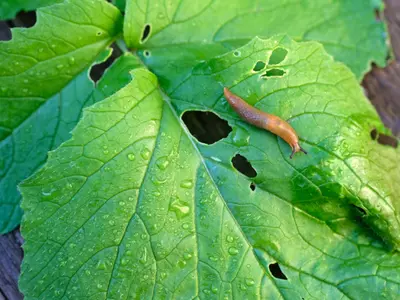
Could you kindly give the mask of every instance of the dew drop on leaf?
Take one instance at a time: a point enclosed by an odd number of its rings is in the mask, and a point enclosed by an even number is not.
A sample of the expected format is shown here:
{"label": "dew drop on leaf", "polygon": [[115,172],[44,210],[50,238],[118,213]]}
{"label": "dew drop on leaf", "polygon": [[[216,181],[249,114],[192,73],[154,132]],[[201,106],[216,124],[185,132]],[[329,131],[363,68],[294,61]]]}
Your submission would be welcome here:
{"label": "dew drop on leaf", "polygon": [[161,157],[157,160],[156,164],[159,169],[164,170],[168,167],[169,163],[168,157]]}
{"label": "dew drop on leaf", "polygon": [[135,155],[133,153],[129,153],[127,156],[129,160],[133,161],[135,159]]}
{"label": "dew drop on leaf", "polygon": [[181,182],[180,187],[189,189],[192,188],[193,184],[193,181],[189,179],[190,180],[185,180]]}
{"label": "dew drop on leaf", "polygon": [[253,286],[255,284],[254,280],[250,278],[246,278],[245,282],[247,286]]}
{"label": "dew drop on leaf", "polygon": [[148,160],[150,157],[150,153],[151,153],[149,149],[148,148],[144,148],[141,152],[141,155],[143,159]]}
{"label": "dew drop on leaf", "polygon": [[234,247],[230,247],[228,250],[229,254],[232,255],[237,255],[239,251],[238,249]]}

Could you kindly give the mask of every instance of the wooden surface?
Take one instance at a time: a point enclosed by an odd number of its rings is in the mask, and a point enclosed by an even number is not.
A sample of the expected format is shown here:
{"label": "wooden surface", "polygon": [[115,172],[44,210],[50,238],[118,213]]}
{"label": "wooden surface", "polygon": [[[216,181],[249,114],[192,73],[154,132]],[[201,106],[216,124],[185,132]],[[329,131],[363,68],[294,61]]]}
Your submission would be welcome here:
{"label": "wooden surface", "polygon": [[[376,108],[387,127],[392,129],[395,136],[400,137],[400,0],[386,0],[385,17],[387,21],[392,43],[394,60],[390,61],[387,67],[381,69],[374,66],[371,72],[366,75],[362,84],[364,87],[369,98]],[[20,266],[23,256],[21,245],[23,241],[18,228],[12,232],[6,235],[0,236],[0,299],[16,300],[24,298],[18,290],[18,279]],[[0,22],[0,40],[10,40],[10,35],[9,30],[5,22]]]}

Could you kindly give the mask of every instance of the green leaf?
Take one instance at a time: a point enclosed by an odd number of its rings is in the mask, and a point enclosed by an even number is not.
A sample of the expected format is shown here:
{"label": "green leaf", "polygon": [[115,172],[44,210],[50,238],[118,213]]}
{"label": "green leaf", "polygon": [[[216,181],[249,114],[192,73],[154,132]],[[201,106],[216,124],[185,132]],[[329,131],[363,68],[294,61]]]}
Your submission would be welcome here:
{"label": "green leaf", "polygon": [[[183,72],[183,68],[189,70],[201,60],[208,59],[243,45],[256,36],[268,38],[276,34],[288,34],[297,40],[307,41],[312,40],[321,42],[330,54],[350,67],[360,81],[370,67],[371,60],[384,67],[387,53],[384,24],[375,20],[374,5],[369,1],[326,0],[318,1],[311,0],[253,1],[249,0],[193,1],[186,0],[176,1],[167,5],[161,5],[156,1],[146,1],[128,0],[127,4],[124,31],[125,38],[129,46],[146,50],[144,57],[146,62],[162,80],[173,81],[168,75],[173,68]],[[150,33],[145,34],[147,25]]]}
{"label": "green leaf", "polygon": [[[396,299],[400,290],[399,254],[390,252],[355,218],[356,212],[348,209],[348,201],[354,201],[372,215],[379,216],[380,212],[371,206],[379,204],[391,223],[394,214],[380,199],[363,191],[371,186],[379,193],[387,192],[385,201],[394,206],[389,189],[396,180],[383,172],[399,173],[393,169],[393,159],[398,160],[398,151],[377,144],[369,138],[369,124],[382,128],[378,117],[363,95],[355,78],[346,67],[333,61],[318,43],[297,43],[283,39],[254,40],[241,49],[199,65],[176,91],[165,94],[159,88],[156,77],[145,69],[134,70],[132,82],[112,96],[86,109],[71,138],[50,155],[45,167],[21,185],[25,215],[22,228],[25,255],[20,284],[26,299],[94,298],[155,299],[233,299],[345,299]],[[222,96],[222,86],[227,86],[259,108],[279,115],[288,120],[300,134],[302,144],[309,152],[308,156],[298,154],[293,160],[288,160],[290,148],[274,135],[244,123],[231,110]],[[183,111],[192,109],[211,110],[228,120],[234,130],[228,137],[211,145],[200,144],[190,134],[180,118]],[[245,155],[259,174],[249,179],[233,169],[230,158],[237,153]],[[285,48],[288,54],[284,60],[257,72],[251,71],[259,60],[268,62],[275,48]],[[285,75],[278,77],[259,77],[271,68],[285,70]],[[287,280],[277,278],[276,261]],[[248,187],[253,180],[257,186],[254,192]],[[360,187],[360,194],[349,183]],[[382,172],[385,180],[378,180]]]}
{"label": "green leaf", "polygon": [[17,13],[22,10],[27,11],[38,9],[38,8],[48,6],[53,4],[62,2],[64,0],[5,0],[0,3],[0,20],[10,19],[14,18]]}
{"label": "green leaf", "polygon": [[[55,148],[63,141],[69,137],[69,132],[77,122],[83,106],[94,102],[85,103],[93,88],[93,84],[87,77],[87,69],[101,52],[108,46],[121,30],[121,16],[116,8],[102,1],[93,2],[74,0],[38,10],[38,22],[32,29],[13,29],[13,40],[0,43],[0,114],[0,233],[8,232],[18,225],[22,214],[19,204],[20,197],[16,187],[18,183],[32,174],[45,161],[47,151]],[[77,87],[81,89],[78,94]]]}
{"label": "green leaf", "polygon": [[121,25],[121,15],[115,7],[101,0],[93,1],[68,0],[63,3],[38,10],[38,17],[36,25],[30,29],[16,28],[12,30],[13,40],[0,43],[0,61],[4,62],[0,65],[0,139],[4,139],[50,97],[59,91],[78,74],[82,72],[113,39],[120,33]]}
{"label": "green leaf", "polygon": [[[78,122],[83,107],[89,106],[111,95],[124,86],[130,79],[129,71],[137,67],[139,62],[135,56],[127,55],[120,57],[106,72],[96,86],[88,76],[89,69],[85,70],[80,74],[58,93],[48,100],[26,120],[9,136],[0,142],[0,163],[1,167],[0,180],[0,216],[0,233],[5,233],[14,229],[21,222],[22,211],[20,207],[20,194],[16,186],[43,165],[47,158],[47,152],[56,148],[63,142],[70,138],[70,132]],[[103,61],[110,55],[112,51],[106,50],[97,62]]]}

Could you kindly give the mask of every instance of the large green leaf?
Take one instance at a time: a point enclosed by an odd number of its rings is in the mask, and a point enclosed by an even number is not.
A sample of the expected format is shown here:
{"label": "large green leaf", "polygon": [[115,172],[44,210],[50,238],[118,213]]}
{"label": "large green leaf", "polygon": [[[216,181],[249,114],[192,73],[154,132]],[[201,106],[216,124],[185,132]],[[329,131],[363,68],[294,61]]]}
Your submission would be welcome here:
{"label": "large green leaf", "polygon": [[88,78],[86,70],[96,58],[121,31],[121,17],[117,9],[104,1],[72,0],[65,3],[38,10],[38,23],[31,29],[13,29],[13,40],[0,43],[0,124],[0,233],[8,232],[19,224],[22,212],[19,206],[20,197],[16,187],[18,183],[29,176],[45,161],[47,151],[56,147],[69,136],[69,131],[75,126],[81,113],[82,106],[90,104],[87,100],[93,89],[93,84]]}
{"label": "large green leaf", "polygon": [[[129,71],[138,65],[138,59],[131,55],[126,55],[119,58],[107,71],[96,87],[88,75],[89,69],[85,70],[80,74],[58,93],[48,100],[15,130],[12,135],[0,142],[0,156],[3,160],[1,168],[0,187],[0,209],[0,233],[11,231],[20,223],[22,212],[20,208],[20,194],[17,189],[17,185],[36,171],[47,160],[47,152],[56,148],[64,141],[70,138],[70,132],[78,122],[83,107],[88,106],[113,94],[130,80]],[[103,60],[111,53],[109,49],[102,56]]]}
{"label": "large green leaf", "polygon": [[62,0],[4,0],[0,2],[0,20],[10,19],[14,18],[17,13],[22,10],[26,11],[33,10],[53,4],[58,3],[64,1]]}
{"label": "large green leaf", "polygon": [[[189,71],[199,60],[208,59],[244,44],[256,36],[269,37],[275,34],[288,34],[298,40],[315,40],[321,42],[327,51],[337,59],[347,64],[361,81],[365,72],[369,70],[371,61],[384,65],[387,52],[385,41],[385,32],[383,23],[376,21],[374,11],[375,6],[371,1],[325,0],[273,0],[259,1],[245,0],[193,1],[189,0],[173,1],[163,5],[157,1],[143,0],[128,0],[124,28],[124,35],[129,46],[146,50],[144,58],[153,71],[165,81],[173,81],[169,74],[172,69],[180,70],[180,79],[185,77],[184,67]],[[146,27],[151,30],[147,36]]]}
{"label": "large green leaf", "polygon": [[[381,127],[378,117],[362,94],[355,78],[347,68],[331,59],[317,43],[298,43],[285,39],[255,40],[238,50],[198,66],[176,91],[166,94],[161,91],[153,74],[144,69],[134,70],[132,82],[112,96],[86,109],[70,140],[49,155],[49,160],[41,170],[21,185],[25,215],[22,229],[25,255],[20,283],[26,299],[106,299],[190,299],[198,297],[205,299],[342,299],[396,299],[400,291],[399,254],[391,252],[358,221],[347,203],[352,202],[364,208],[370,217],[386,214],[388,226],[379,233],[388,238],[398,205],[391,198],[397,191],[391,189],[398,172],[398,151],[377,144],[369,138],[369,126]],[[222,98],[222,86],[227,86],[257,106],[288,119],[300,135],[302,144],[310,155],[297,155],[292,161],[288,159],[290,149],[285,143],[271,134],[242,123]],[[191,109],[212,110],[227,119],[234,130],[228,138],[211,145],[203,145],[193,138],[180,119],[181,112]],[[251,180],[233,169],[230,158],[237,153],[245,155],[257,170],[255,192],[249,188]],[[273,68],[286,71],[283,77],[261,77],[269,66],[258,72],[252,70],[257,61],[270,61],[272,51],[278,47],[288,50],[286,58],[280,63],[275,51]],[[276,261],[287,278],[277,279]],[[386,191],[385,204],[379,196]],[[380,225],[373,218],[372,225]]]}

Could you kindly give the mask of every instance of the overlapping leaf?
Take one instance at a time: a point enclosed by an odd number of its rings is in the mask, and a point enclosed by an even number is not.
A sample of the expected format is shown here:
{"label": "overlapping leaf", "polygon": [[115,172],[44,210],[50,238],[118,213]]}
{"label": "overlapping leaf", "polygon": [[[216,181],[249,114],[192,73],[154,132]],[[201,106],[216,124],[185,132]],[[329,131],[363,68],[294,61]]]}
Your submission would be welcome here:
{"label": "overlapping leaf", "polygon": [[[355,213],[347,208],[350,201],[364,207],[372,224],[386,237],[396,241],[390,228],[379,228],[379,215],[385,213],[390,223],[396,219],[399,206],[392,199],[396,192],[389,180],[378,177],[386,171],[398,177],[397,165],[393,168],[393,159],[398,159],[398,150],[374,144],[369,138],[369,126],[381,126],[378,117],[362,94],[354,77],[343,65],[335,63],[317,43],[296,43],[288,39],[256,40],[243,48],[200,65],[175,91],[163,94],[154,75],[144,69],[133,71],[133,81],[120,91],[86,110],[71,139],[51,154],[45,167],[21,185],[24,198],[23,207],[26,213],[22,231],[26,241],[21,287],[27,299],[103,298],[249,299],[302,298],[306,299],[377,298],[395,299],[399,292],[399,254],[391,253],[360,224],[354,221]],[[240,121],[222,98],[222,86],[227,86],[257,106],[288,119],[298,132],[309,155],[288,159],[289,147],[270,133],[256,129]],[[191,109],[212,110],[228,120],[234,129],[229,137],[212,145],[199,144],[186,129],[179,117],[183,111]],[[230,160],[236,152],[245,155],[257,170],[255,192],[249,188],[251,180],[234,170]],[[275,48],[286,48],[287,55],[269,65],[271,56]],[[284,76],[261,76],[272,68],[283,70]],[[279,264],[287,278],[277,279],[275,261]],[[253,68],[257,61],[265,62],[265,68],[256,72]],[[392,161],[377,159],[382,154]]]}
{"label": "overlapping leaf", "polygon": [[343,62],[352,69],[358,79],[362,79],[364,73],[369,70],[371,61],[384,65],[387,51],[385,44],[385,32],[383,23],[375,20],[376,3],[369,1],[325,0],[321,1],[307,0],[256,1],[246,0],[194,1],[186,0],[169,2],[164,4],[148,0],[144,1],[128,0],[124,28],[124,33],[127,43],[134,48],[144,49],[143,58],[156,74],[161,78],[161,82],[174,86],[174,77],[170,76],[171,71],[178,77],[177,83],[187,75],[185,71],[190,70],[199,61],[211,58],[244,44],[256,36],[268,38],[275,34],[289,34],[292,38],[305,41],[313,40],[321,42],[325,48],[335,59]]}
{"label": "overlapping leaf", "polygon": [[69,132],[75,125],[81,113],[81,108],[91,102],[86,103],[93,89],[93,84],[87,77],[87,69],[97,57],[120,32],[121,26],[121,16],[116,8],[102,1],[83,1],[71,0],[64,3],[39,10],[37,24],[31,29],[13,29],[13,40],[0,43],[0,126],[0,234],[16,228],[22,215],[19,206],[20,197],[16,185],[30,175],[45,161],[47,151],[56,147],[69,136]]}

